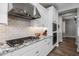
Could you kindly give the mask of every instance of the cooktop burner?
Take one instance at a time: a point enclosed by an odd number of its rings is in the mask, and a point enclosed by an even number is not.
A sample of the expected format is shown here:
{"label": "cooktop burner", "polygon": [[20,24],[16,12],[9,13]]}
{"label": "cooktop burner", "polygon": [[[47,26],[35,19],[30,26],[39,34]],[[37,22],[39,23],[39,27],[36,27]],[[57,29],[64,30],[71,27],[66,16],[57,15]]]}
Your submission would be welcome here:
{"label": "cooktop burner", "polygon": [[8,40],[6,42],[10,47],[14,47],[24,44],[22,43],[26,43],[30,41],[33,41],[40,38],[34,36],[30,36],[28,37],[20,38],[16,39]]}

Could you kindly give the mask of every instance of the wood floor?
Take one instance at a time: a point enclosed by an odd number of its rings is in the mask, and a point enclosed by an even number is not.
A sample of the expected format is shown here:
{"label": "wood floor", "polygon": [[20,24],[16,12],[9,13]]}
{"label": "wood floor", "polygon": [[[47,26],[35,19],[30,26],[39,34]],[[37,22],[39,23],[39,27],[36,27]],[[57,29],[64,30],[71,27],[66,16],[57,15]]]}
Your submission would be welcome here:
{"label": "wood floor", "polygon": [[63,42],[61,43],[59,43],[59,47],[57,47],[52,51],[47,55],[49,56],[79,56],[79,53],[77,53],[76,48],[77,50],[77,46],[75,44],[75,38],[63,38]]}

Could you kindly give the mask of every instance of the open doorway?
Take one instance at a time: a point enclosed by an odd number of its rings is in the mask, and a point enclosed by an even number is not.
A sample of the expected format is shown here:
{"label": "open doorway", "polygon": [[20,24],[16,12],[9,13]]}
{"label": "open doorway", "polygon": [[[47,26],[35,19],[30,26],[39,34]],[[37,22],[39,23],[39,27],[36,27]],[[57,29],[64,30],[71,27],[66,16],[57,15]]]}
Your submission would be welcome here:
{"label": "open doorway", "polygon": [[76,9],[74,9],[72,10],[67,12],[67,10],[65,14],[65,11],[62,15],[62,32],[63,38],[66,37],[72,38],[76,38],[77,34],[77,20],[76,15],[77,17],[77,13]]}
{"label": "open doorway", "polygon": [[65,28],[63,32],[63,37],[71,37],[75,38],[77,34],[77,23],[75,19],[75,18],[71,19],[66,19],[64,20],[63,18],[63,24]]}

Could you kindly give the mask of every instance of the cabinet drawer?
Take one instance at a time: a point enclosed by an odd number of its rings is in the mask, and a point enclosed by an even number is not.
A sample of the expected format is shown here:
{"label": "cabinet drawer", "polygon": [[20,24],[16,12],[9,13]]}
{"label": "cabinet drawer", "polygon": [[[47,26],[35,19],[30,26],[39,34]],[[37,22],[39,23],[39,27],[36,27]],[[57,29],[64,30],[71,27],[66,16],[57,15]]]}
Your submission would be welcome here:
{"label": "cabinet drawer", "polygon": [[22,54],[24,56],[39,56],[41,52],[40,48],[34,48],[31,50],[27,51]]}
{"label": "cabinet drawer", "polygon": [[2,55],[5,56],[12,56],[12,53],[7,53],[9,54]]}
{"label": "cabinet drawer", "polygon": [[34,48],[30,45],[31,46],[27,46],[17,50],[11,53],[13,54],[10,55],[15,56],[22,56],[25,52],[26,54],[32,49]]}

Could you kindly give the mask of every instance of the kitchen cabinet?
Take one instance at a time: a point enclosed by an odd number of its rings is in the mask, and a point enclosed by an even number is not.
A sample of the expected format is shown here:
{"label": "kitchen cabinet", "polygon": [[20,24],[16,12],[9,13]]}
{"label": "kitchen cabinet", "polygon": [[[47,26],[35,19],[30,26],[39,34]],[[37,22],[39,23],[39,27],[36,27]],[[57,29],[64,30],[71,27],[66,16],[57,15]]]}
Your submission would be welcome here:
{"label": "kitchen cabinet", "polygon": [[[37,55],[41,56],[46,55],[54,48],[52,41],[53,43],[53,41],[52,37],[50,38],[46,38],[43,40],[36,43],[30,45],[17,50],[11,53],[13,54],[10,55],[15,56],[19,56],[17,55],[23,56],[21,55],[28,56],[39,56]],[[58,19],[59,18],[55,18],[59,16],[58,15],[56,11],[55,11],[56,13],[55,15],[54,10],[56,10],[52,5],[51,7],[47,8],[47,13],[45,10],[45,12],[42,17],[42,18],[41,18],[34,20],[31,21],[31,26],[41,26],[39,25],[47,27],[47,33],[48,31],[47,35],[50,36],[52,36],[53,33],[53,28],[52,25],[54,24],[52,24],[55,19],[57,24],[59,23],[57,23]],[[45,17],[43,17],[43,16],[44,16]],[[54,16],[55,16],[55,17],[54,18]],[[6,55],[7,55],[7,54],[6,53]]]}
{"label": "kitchen cabinet", "polygon": [[8,9],[8,3],[0,3],[0,23],[3,24],[8,24],[8,11],[7,13]]}
{"label": "kitchen cabinet", "polygon": [[39,55],[39,54],[41,50],[39,49],[41,49],[40,46],[42,46],[44,42],[45,41],[41,41],[36,43],[23,48],[15,51],[12,53],[12,56],[16,56],[14,55],[19,56],[17,55],[21,56],[25,56],[24,55],[28,56],[32,56]]}
{"label": "kitchen cabinet", "polygon": [[48,19],[47,23],[48,31],[48,35],[52,35],[53,31],[53,23],[55,22],[57,25],[57,30],[58,28],[58,13],[55,7],[53,6],[50,7],[46,9],[48,9]]}
{"label": "kitchen cabinet", "polygon": [[[59,30],[58,27],[58,12],[54,6],[52,6],[46,9],[48,9],[48,19],[47,23],[48,21],[47,25],[48,31],[48,35],[53,35],[53,33],[57,33],[57,42],[54,44],[58,46],[59,39],[58,36],[58,29]],[[55,29],[56,27],[57,29],[57,30],[53,31],[53,27],[55,23],[56,25]],[[53,23],[54,23],[54,24],[53,25]],[[54,39],[53,38],[53,40],[54,40]]]}
{"label": "kitchen cabinet", "polygon": [[12,56],[12,52],[10,53],[3,55],[5,56]]}
{"label": "kitchen cabinet", "polygon": [[49,37],[51,38],[47,38],[47,44],[48,52],[49,52],[54,48],[53,43],[53,37]]}
{"label": "kitchen cabinet", "polygon": [[22,55],[24,56],[39,56],[40,54],[41,53],[42,53],[40,48],[42,48],[40,47],[38,48],[33,48],[33,51],[32,49],[27,52]]}
{"label": "kitchen cabinet", "polygon": [[53,49],[52,46],[53,48],[52,44],[52,40],[51,42],[52,38],[53,37],[48,37],[50,38],[46,38],[43,40],[30,45],[22,48],[10,53],[9,53],[4,56],[43,56],[48,55],[48,53]]}
{"label": "kitchen cabinet", "polygon": [[[32,26],[36,24],[34,23],[39,24],[35,26],[41,26],[49,28],[48,29],[48,35],[52,35],[52,23],[55,22],[57,23],[58,19],[58,13],[54,6],[52,6],[46,9],[42,9],[45,7],[42,8],[42,6],[39,11],[40,11],[41,17],[41,18],[31,21],[32,25]],[[39,8],[38,7],[38,9],[39,9]],[[41,12],[41,10],[42,10],[42,11]]]}
{"label": "kitchen cabinet", "polygon": [[47,16],[46,23],[48,30],[48,35],[52,35],[52,28],[53,18],[52,20],[53,16],[53,9],[54,7],[53,6],[46,9],[48,10]]}
{"label": "kitchen cabinet", "polygon": [[0,3],[0,24],[3,24],[8,25],[8,11],[10,11],[13,7],[11,3],[10,4],[6,3]]}
{"label": "kitchen cabinet", "polygon": [[41,16],[39,19],[33,20],[31,22],[33,27],[35,25],[36,24],[34,23],[39,24],[35,26],[42,27],[47,27],[47,22],[46,24],[47,20],[48,16],[47,18],[48,15],[47,14],[48,10],[41,5],[39,4],[33,4],[38,10]]}
{"label": "kitchen cabinet", "polygon": [[41,17],[41,18],[36,19],[31,21],[31,26],[35,26],[42,27],[47,27],[48,23],[47,25],[48,20],[47,22],[47,15],[46,17],[47,13],[46,11]]}

